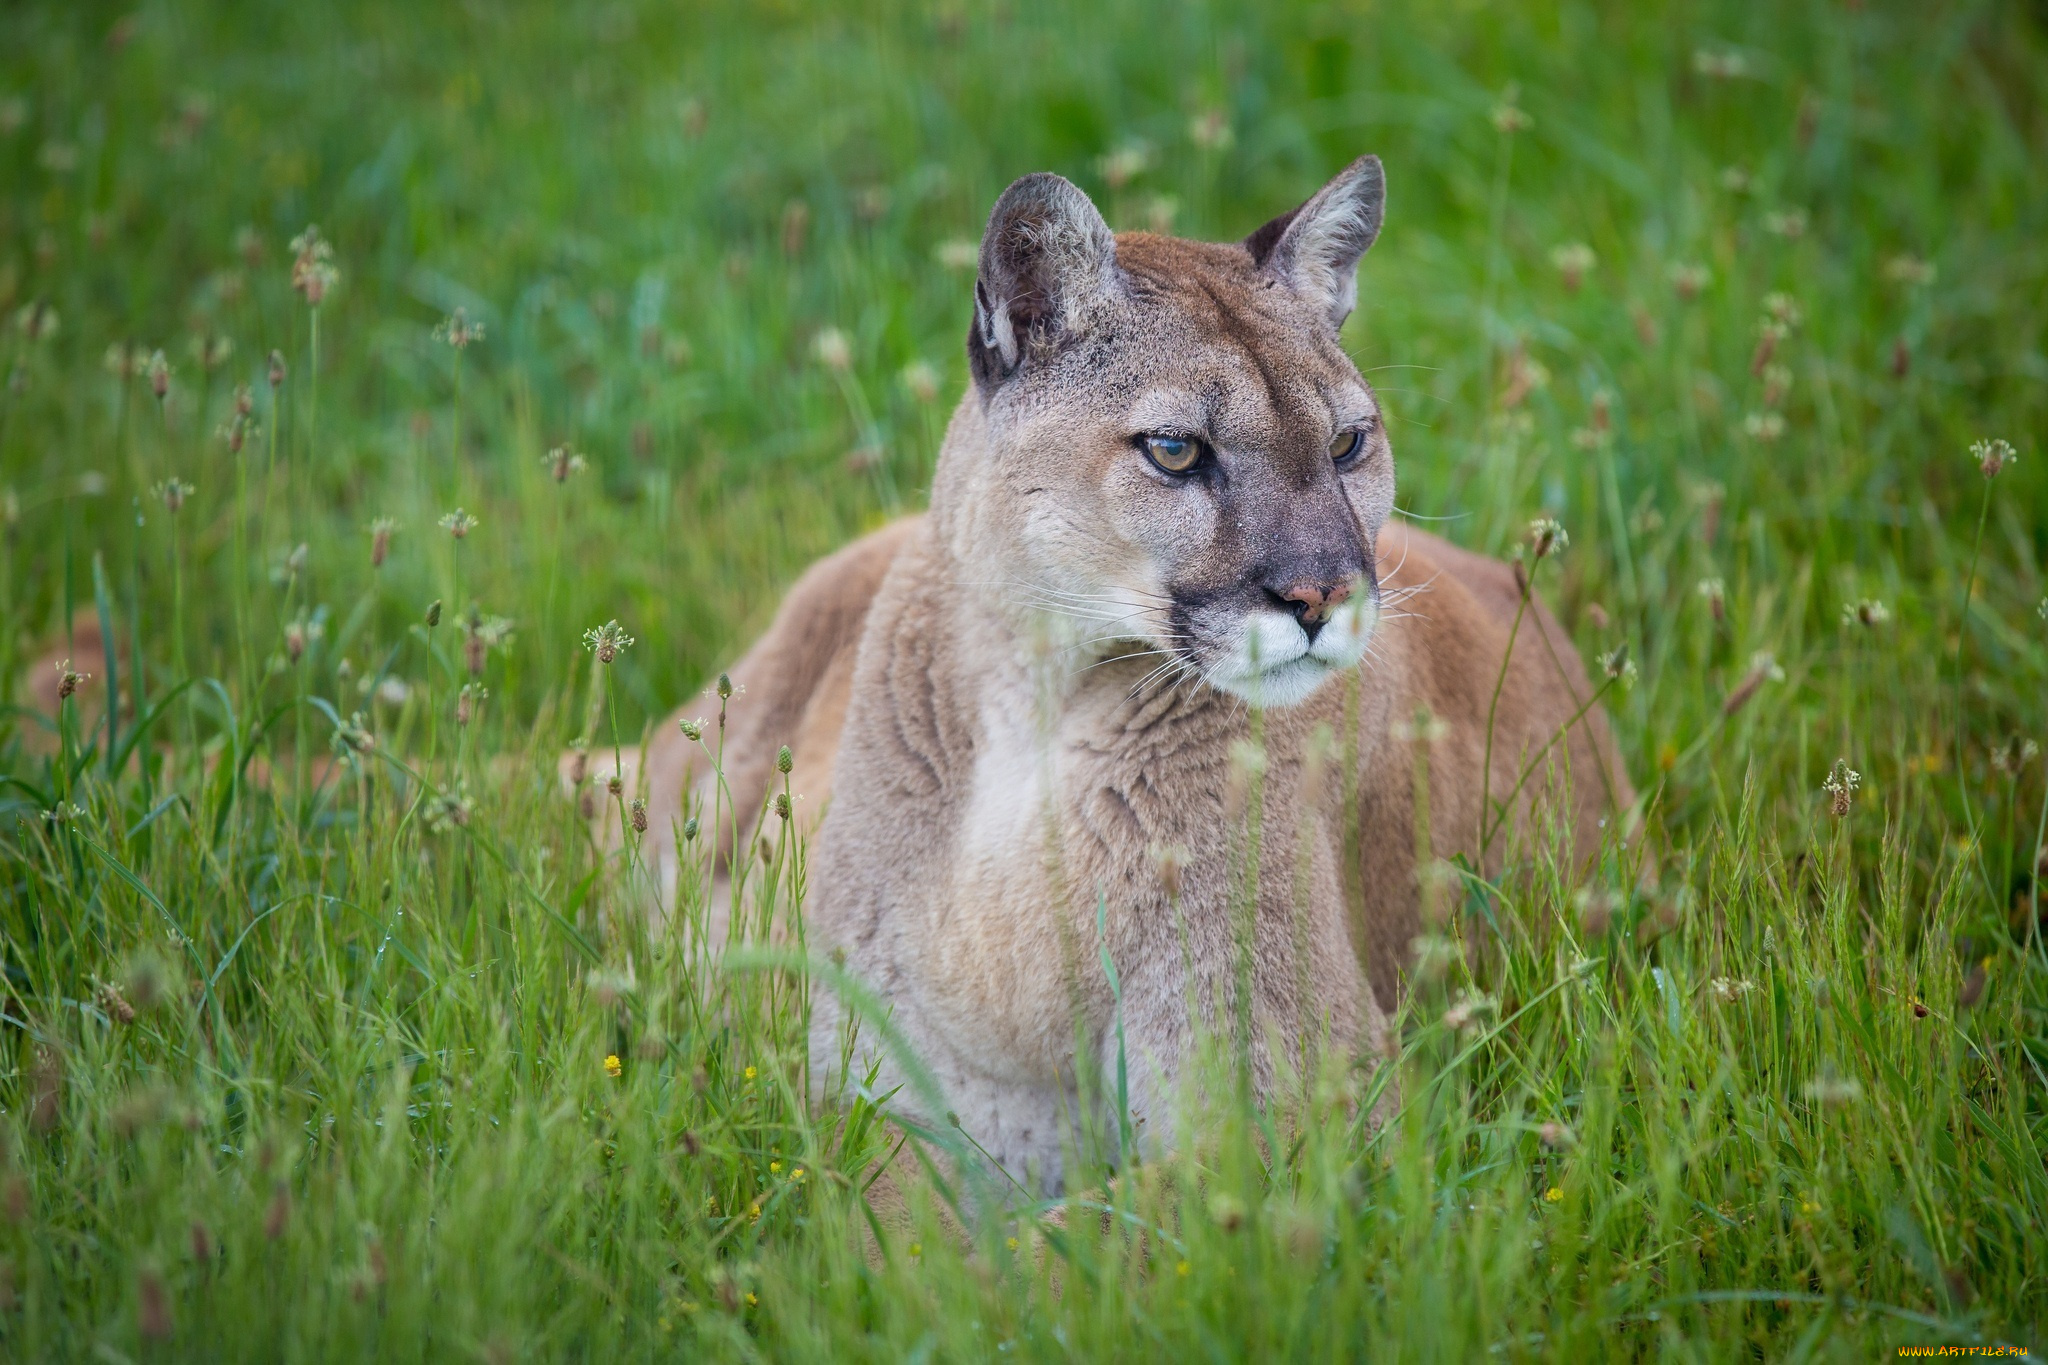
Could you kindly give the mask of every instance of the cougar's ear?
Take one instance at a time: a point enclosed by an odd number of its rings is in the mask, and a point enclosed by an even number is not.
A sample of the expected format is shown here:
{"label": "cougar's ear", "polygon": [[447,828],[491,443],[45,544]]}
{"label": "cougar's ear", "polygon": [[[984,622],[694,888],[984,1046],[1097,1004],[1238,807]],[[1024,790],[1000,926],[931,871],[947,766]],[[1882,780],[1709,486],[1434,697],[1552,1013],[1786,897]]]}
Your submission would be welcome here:
{"label": "cougar's ear", "polygon": [[1017,180],[997,199],[980,244],[974,320],[967,349],[976,383],[985,390],[1007,378],[1024,362],[1034,342],[1050,342],[1080,330],[1093,303],[1117,290],[1114,239],[1106,223],[1084,192],[1056,174],[1038,173]]}
{"label": "cougar's ear", "polygon": [[1367,154],[1349,165],[1303,205],[1257,229],[1242,243],[1260,268],[1303,296],[1324,306],[1333,328],[1340,328],[1355,306],[1357,263],[1378,236],[1384,211],[1384,176],[1379,158]]}

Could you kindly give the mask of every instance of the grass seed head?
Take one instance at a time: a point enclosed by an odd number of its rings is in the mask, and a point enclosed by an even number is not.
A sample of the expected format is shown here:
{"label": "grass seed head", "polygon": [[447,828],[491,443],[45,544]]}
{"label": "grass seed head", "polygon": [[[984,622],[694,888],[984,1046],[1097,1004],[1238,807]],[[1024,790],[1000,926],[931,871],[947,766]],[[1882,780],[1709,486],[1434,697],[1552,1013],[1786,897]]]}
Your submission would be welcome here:
{"label": "grass seed head", "polygon": [[1773,235],[1790,240],[1796,240],[1804,236],[1809,225],[1809,217],[1805,210],[1796,208],[1766,212],[1764,216],[1764,229]]}
{"label": "grass seed head", "polygon": [[189,345],[193,358],[200,366],[203,371],[210,373],[225,364],[233,355],[234,343],[229,336],[211,333],[198,333],[191,337]]}
{"label": "grass seed head", "polygon": [[1210,107],[1199,112],[1191,118],[1188,131],[1190,141],[1197,147],[1205,151],[1222,151],[1234,143],[1234,133],[1226,111],[1220,108]]}
{"label": "grass seed head", "polygon": [[1479,1025],[1481,1015],[1493,1011],[1497,1002],[1489,995],[1468,990],[1462,991],[1459,997],[1445,1012],[1443,1018],[1446,1025],[1456,1032],[1463,1033]]}
{"label": "grass seed head", "polygon": [[59,676],[57,694],[60,703],[72,697],[82,683],[89,681],[92,675],[74,670],[71,665],[71,660],[67,658],[56,663],[55,668]]}
{"label": "grass seed head", "polygon": [[1530,130],[1533,126],[1533,117],[1513,103],[1514,95],[1510,95],[1495,105],[1490,114],[1490,120],[1497,131],[1505,136]]}
{"label": "grass seed head", "polygon": [[2016,461],[2017,455],[2012,445],[2003,439],[1992,439],[1975,442],[1970,446],[1970,454],[1987,480],[1996,478],[2005,468]]}
{"label": "grass seed head", "polygon": [[435,340],[446,344],[459,352],[471,345],[484,339],[485,329],[482,323],[470,319],[464,308],[458,306],[452,314],[435,327],[432,335]]}
{"label": "grass seed head", "polygon": [[170,514],[176,515],[196,490],[196,486],[175,477],[160,482],[154,486],[153,492],[162,502]]}
{"label": "grass seed head", "polygon": [[905,388],[919,403],[930,404],[939,397],[941,380],[938,371],[927,362],[919,360],[912,362],[903,369],[901,376]]}
{"label": "grass seed head", "polygon": [[346,757],[370,753],[376,748],[376,738],[368,727],[367,719],[361,711],[352,712],[348,720],[335,727],[332,740],[332,746],[337,756]]}
{"label": "grass seed head", "polygon": [[288,373],[288,368],[281,350],[272,349],[268,357],[266,375],[268,385],[274,394],[283,386]]}
{"label": "grass seed head", "polygon": [[1731,718],[1746,706],[1767,681],[1783,680],[1784,674],[1769,651],[1760,651],[1752,656],[1750,668],[1724,700],[1722,710],[1724,718]]}
{"label": "grass seed head", "polygon": [[44,343],[54,339],[60,328],[60,317],[56,309],[39,297],[21,309],[15,314],[15,325],[21,336],[30,343]]}
{"label": "grass seed head", "polygon": [[599,664],[609,666],[626,650],[637,642],[620,627],[616,620],[612,620],[599,627],[586,630],[583,637],[585,648],[594,654]]}
{"label": "grass seed head", "polygon": [[156,349],[150,356],[145,364],[145,372],[152,394],[161,403],[166,399],[173,370],[161,349]]}
{"label": "grass seed head", "polygon": [[1561,554],[1569,547],[1570,537],[1564,527],[1554,518],[1537,518],[1530,522],[1526,538],[1532,560],[1538,561]]}
{"label": "grass seed head", "polygon": [[582,473],[587,467],[586,458],[565,446],[553,447],[543,459],[543,463],[556,483],[565,483],[572,475]]}
{"label": "grass seed head", "polygon": [[786,776],[791,773],[793,766],[793,755],[789,746],[784,745],[779,748],[776,758],[775,767],[777,772]]}
{"label": "grass seed head", "polygon": [[333,264],[333,248],[322,236],[316,225],[309,226],[289,243],[294,257],[291,273],[292,288],[303,296],[309,306],[317,308],[339,280],[339,271]]}
{"label": "grass seed head", "polygon": [[437,598],[429,604],[423,616],[423,620],[426,627],[433,628],[438,626],[442,618],[443,606],[442,600]]}
{"label": "grass seed head", "polygon": [[1693,71],[1711,80],[1728,81],[1740,79],[1748,74],[1749,69],[1746,57],[1739,51],[1701,48],[1695,50],[1692,57]]}
{"label": "grass seed head", "polygon": [[1901,253],[1888,259],[1882,269],[1883,276],[1888,282],[1910,288],[1927,286],[1933,283],[1937,275],[1937,268],[1934,263],[1910,253]]}
{"label": "grass seed head", "polygon": [[389,552],[392,535],[396,529],[396,522],[389,518],[381,517],[374,520],[370,525],[369,530],[371,537],[371,565],[373,569],[380,568],[385,562]]}
{"label": "grass seed head", "polygon": [[192,1258],[196,1262],[204,1266],[212,1261],[217,1251],[217,1247],[214,1237],[205,1222],[194,1218],[190,1223],[188,1231],[188,1241]]}
{"label": "grass seed head", "polygon": [[133,1022],[137,1012],[131,1003],[127,1001],[118,986],[111,983],[97,982],[94,991],[94,1001],[105,1014],[116,1023],[125,1025]]}
{"label": "grass seed head", "polygon": [[2032,739],[2013,734],[1991,751],[1991,761],[1994,769],[2002,775],[2015,778],[2020,771],[2039,754],[2038,744]]}
{"label": "grass seed head", "polygon": [[825,327],[818,332],[813,343],[814,356],[826,369],[835,373],[843,373],[850,369],[852,358],[851,344],[845,334],[836,327]]}
{"label": "grass seed head", "polygon": [[1830,813],[1837,819],[1845,818],[1850,812],[1853,795],[1861,784],[1861,775],[1849,767],[1845,759],[1838,758],[1823,785],[1823,790],[1830,798]]}
{"label": "grass seed head", "polygon": [[1699,297],[1711,282],[1712,275],[1706,266],[1695,263],[1677,263],[1669,268],[1669,277],[1680,300],[1689,302]]}
{"label": "grass seed head", "polygon": [[1580,289],[1586,276],[1596,263],[1596,256],[1592,249],[1583,242],[1572,242],[1555,247],[1550,254],[1551,264],[1556,268],[1567,291],[1575,293]]}
{"label": "grass seed head", "polygon": [[635,796],[630,804],[630,819],[631,827],[636,834],[643,834],[647,832],[649,825],[646,802],[644,798]]}
{"label": "grass seed head", "polygon": [[1724,581],[1718,577],[1709,577],[1700,581],[1696,588],[1697,594],[1708,603],[1712,617],[1716,623],[1724,623],[1726,616],[1725,587]]}
{"label": "grass seed head", "polygon": [[428,830],[438,834],[446,834],[469,825],[474,811],[474,803],[469,797],[465,785],[458,784],[455,790],[436,796],[425,804],[423,812]]}
{"label": "grass seed head", "polygon": [[1765,366],[1762,372],[1764,386],[1762,401],[1767,408],[1779,408],[1789,393],[1793,382],[1793,376],[1789,367],[1774,363]]}
{"label": "grass seed head", "polygon": [[454,510],[442,516],[437,524],[445,530],[458,542],[464,540],[478,524],[478,519],[468,513],[460,506]]}

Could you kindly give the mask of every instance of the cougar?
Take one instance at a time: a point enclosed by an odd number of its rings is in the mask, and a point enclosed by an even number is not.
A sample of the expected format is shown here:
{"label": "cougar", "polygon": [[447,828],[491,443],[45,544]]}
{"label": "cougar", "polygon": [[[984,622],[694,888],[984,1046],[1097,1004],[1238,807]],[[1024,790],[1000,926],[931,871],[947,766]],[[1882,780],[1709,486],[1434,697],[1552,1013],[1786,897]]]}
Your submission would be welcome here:
{"label": "cougar", "polygon": [[[1392,520],[1395,468],[1381,405],[1339,341],[1384,210],[1383,167],[1367,155],[1297,208],[1229,245],[1112,231],[1081,189],[1051,173],[1018,179],[996,202],[981,241],[967,349],[971,381],[943,437],[927,513],[899,520],[814,565],[791,590],[766,634],[735,666],[727,772],[740,811],[761,812],[781,744],[792,747],[799,822],[815,837],[808,878],[808,942],[877,992],[964,1130],[1014,1174],[1059,1190],[1067,1126],[1092,1103],[1076,1078],[1114,1073],[1120,1047],[1137,1130],[1171,1143],[1173,1082],[1199,1032],[1249,1015],[1255,1078],[1273,1080],[1272,1038],[1364,1051],[1380,1045],[1421,920],[1435,857],[1495,870],[1511,837],[1530,836],[1578,867],[1597,855],[1633,796],[1573,645],[1518,571]],[[648,748],[645,786],[656,831],[681,818],[698,748],[668,724]],[[844,1005],[814,993],[813,1082],[839,1067]],[[667,879],[674,877],[673,839],[655,838]],[[884,1089],[904,1075],[884,1057]]]}

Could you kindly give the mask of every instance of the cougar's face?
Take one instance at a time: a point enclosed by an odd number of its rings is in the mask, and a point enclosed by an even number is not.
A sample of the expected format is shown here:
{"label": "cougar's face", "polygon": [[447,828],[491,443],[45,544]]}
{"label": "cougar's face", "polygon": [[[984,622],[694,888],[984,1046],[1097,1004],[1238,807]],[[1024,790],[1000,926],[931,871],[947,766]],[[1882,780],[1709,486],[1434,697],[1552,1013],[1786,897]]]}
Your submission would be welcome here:
{"label": "cougar's face", "polygon": [[1113,275],[1063,331],[1027,323],[1012,368],[991,385],[984,374],[1003,357],[970,341],[994,465],[986,474],[1018,514],[1000,524],[1027,601],[1056,620],[1080,656],[1150,650],[1163,679],[1191,677],[1260,705],[1293,705],[1364,656],[1379,613],[1373,544],[1393,504],[1393,461],[1376,397],[1339,346],[1336,326],[1349,304],[1260,260],[1258,235],[1245,245],[1214,245],[1135,234],[1113,238]]}

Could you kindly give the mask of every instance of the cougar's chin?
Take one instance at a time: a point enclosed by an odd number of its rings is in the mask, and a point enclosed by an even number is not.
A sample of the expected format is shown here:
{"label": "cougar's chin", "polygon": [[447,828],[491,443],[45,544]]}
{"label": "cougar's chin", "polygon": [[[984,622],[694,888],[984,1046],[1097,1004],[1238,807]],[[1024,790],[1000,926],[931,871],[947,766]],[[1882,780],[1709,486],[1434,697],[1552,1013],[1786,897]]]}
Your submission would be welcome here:
{"label": "cougar's chin", "polygon": [[1247,612],[1236,638],[1222,656],[1203,670],[1204,679],[1214,688],[1267,708],[1294,706],[1308,699],[1330,677],[1361,663],[1378,617],[1376,594],[1368,592],[1338,608],[1312,639],[1293,616],[1275,611]]}

